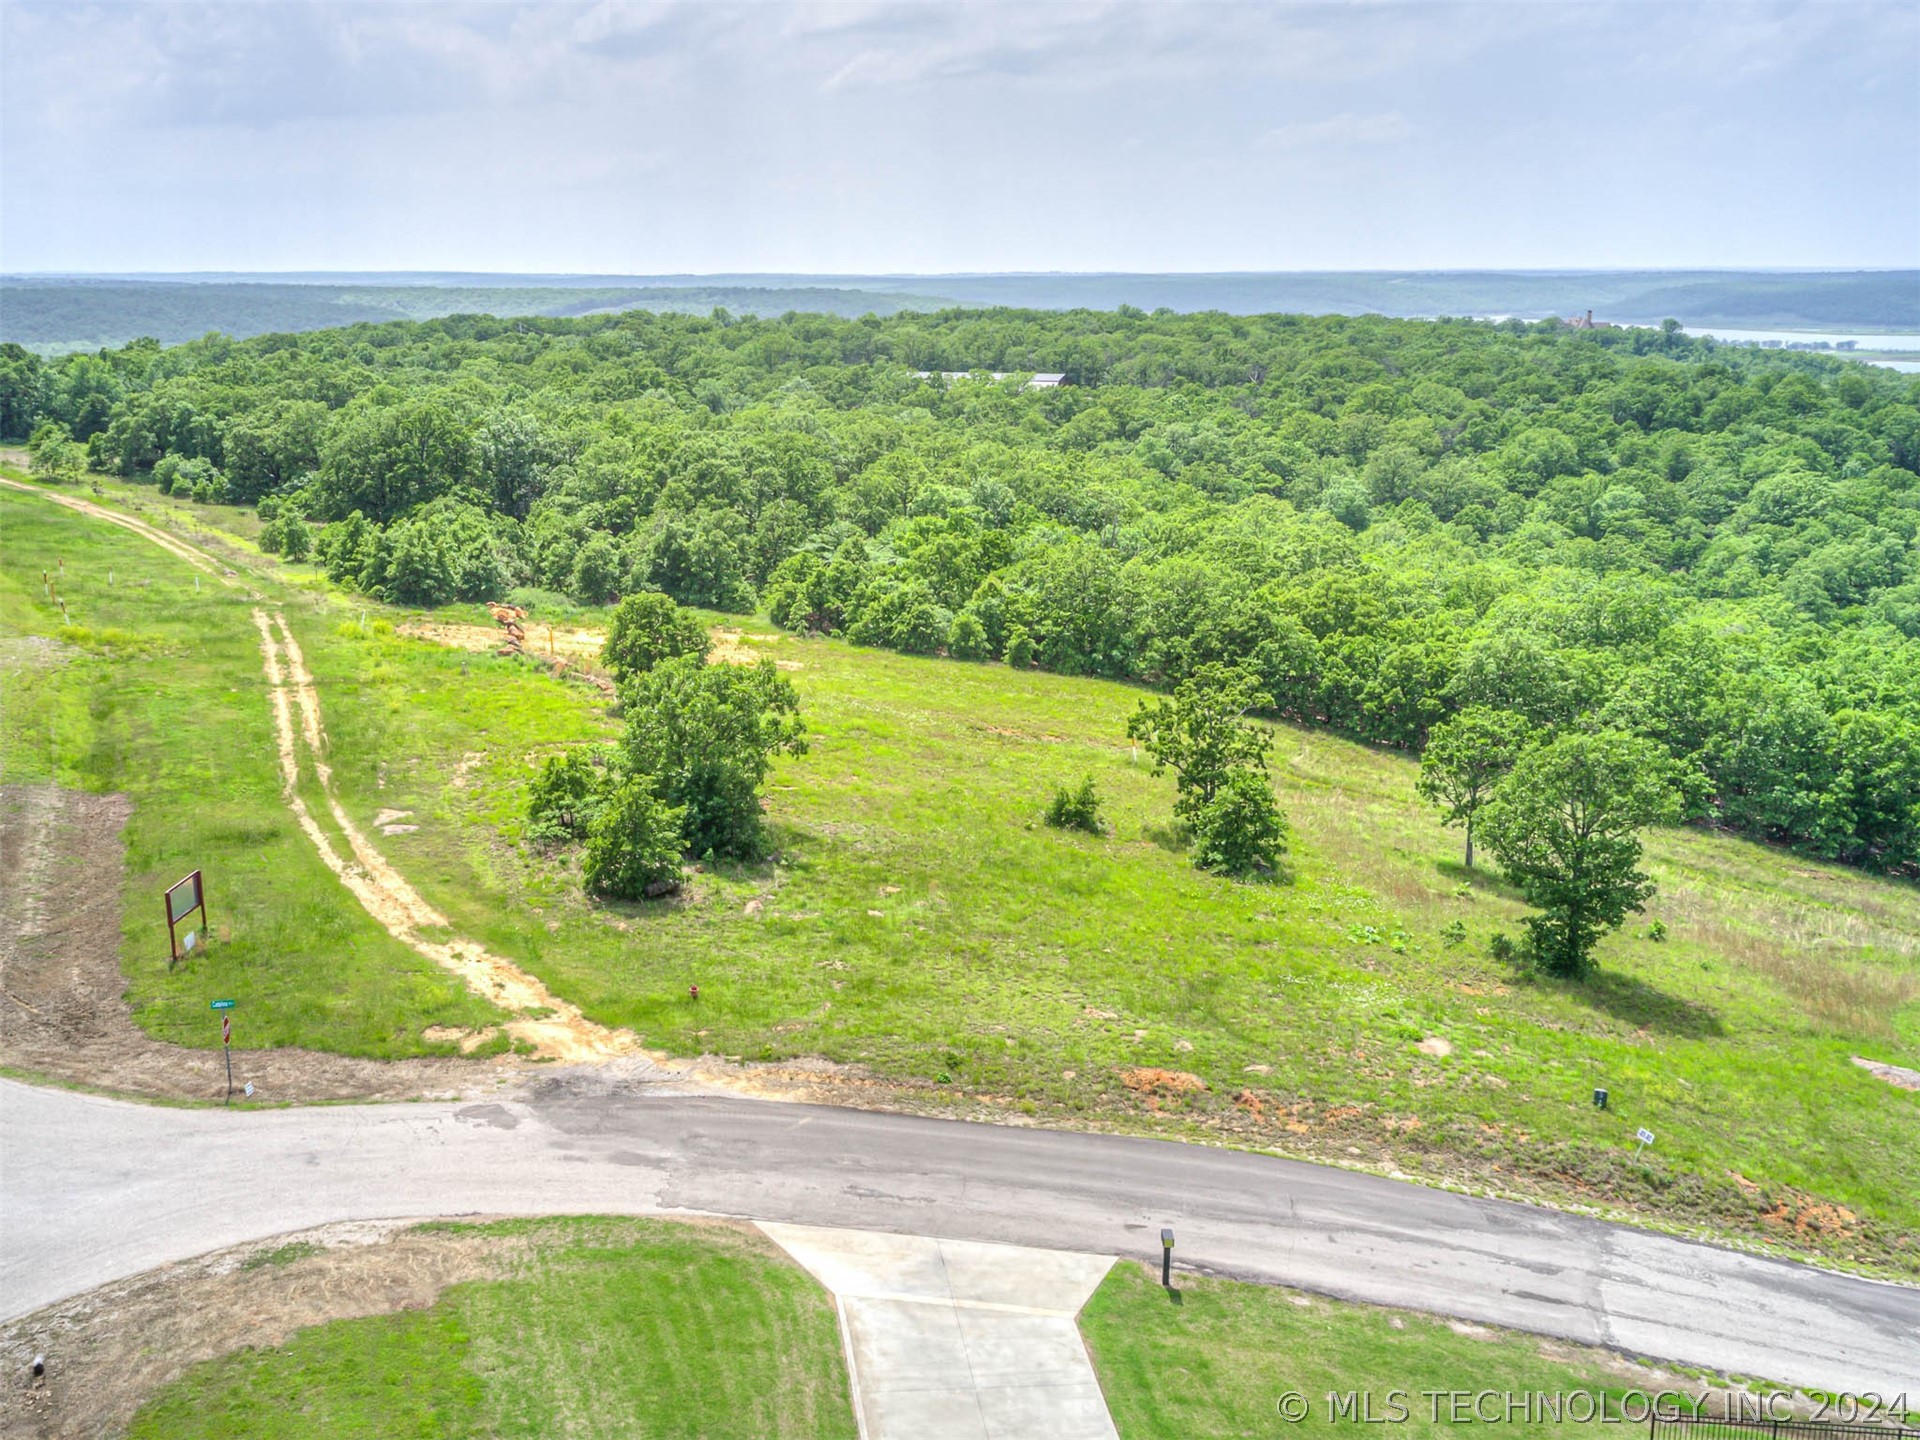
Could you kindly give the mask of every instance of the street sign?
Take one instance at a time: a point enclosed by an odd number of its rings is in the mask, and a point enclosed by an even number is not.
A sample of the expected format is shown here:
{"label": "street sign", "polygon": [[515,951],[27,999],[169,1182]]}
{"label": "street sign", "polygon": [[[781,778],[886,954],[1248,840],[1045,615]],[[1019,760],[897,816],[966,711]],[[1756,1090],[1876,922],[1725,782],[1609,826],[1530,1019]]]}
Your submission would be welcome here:
{"label": "street sign", "polygon": [[233,1087],[231,1048],[232,1036],[232,1012],[237,1003],[232,999],[217,999],[210,1002],[210,1008],[221,1013],[222,1041],[226,1075],[226,1092],[225,1103],[230,1103]]}

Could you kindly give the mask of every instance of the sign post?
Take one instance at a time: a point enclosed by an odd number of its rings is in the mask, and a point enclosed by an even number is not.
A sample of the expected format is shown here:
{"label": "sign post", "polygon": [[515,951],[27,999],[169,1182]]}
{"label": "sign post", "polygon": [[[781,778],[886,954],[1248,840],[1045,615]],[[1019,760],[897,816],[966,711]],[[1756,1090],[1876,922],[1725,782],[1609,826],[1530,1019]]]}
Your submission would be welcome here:
{"label": "sign post", "polygon": [[1654,1142],[1656,1136],[1649,1130],[1643,1127],[1637,1130],[1636,1138],[1639,1143],[1636,1152],[1636,1159],[1644,1153],[1646,1146]]}
{"label": "sign post", "polygon": [[[191,951],[206,934],[208,921],[204,900],[203,873],[198,868],[164,893],[170,942],[170,964],[177,963],[183,954]],[[186,930],[183,943],[178,928],[197,908],[200,918],[199,928]]]}
{"label": "sign post", "polygon": [[210,1002],[210,1009],[221,1012],[222,1040],[226,1071],[226,1094],[224,1103],[230,1104],[233,1088],[231,1061],[232,1010],[237,1006],[233,999],[217,999]]}

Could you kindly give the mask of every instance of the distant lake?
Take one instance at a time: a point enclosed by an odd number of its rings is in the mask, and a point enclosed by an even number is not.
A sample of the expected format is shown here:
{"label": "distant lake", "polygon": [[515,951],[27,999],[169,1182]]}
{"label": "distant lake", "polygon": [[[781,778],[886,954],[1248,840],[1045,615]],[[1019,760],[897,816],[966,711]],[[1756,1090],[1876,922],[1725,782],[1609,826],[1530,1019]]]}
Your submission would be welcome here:
{"label": "distant lake", "polygon": [[[1874,334],[1844,331],[1745,330],[1718,326],[1684,327],[1687,334],[1736,343],[1773,343],[1783,349],[1815,342],[1825,342],[1831,347],[1850,340],[1858,350],[1874,352],[1916,351],[1916,360],[1876,360],[1868,362],[1904,372],[1920,374],[1920,334]],[[1810,352],[1845,357],[1849,352],[1835,349]]]}
{"label": "distant lake", "polygon": [[1793,344],[1826,341],[1829,345],[1851,340],[1859,349],[1872,350],[1920,351],[1920,334],[1876,334],[1848,331],[1803,331],[1735,329],[1717,326],[1683,327],[1689,335],[1707,336],[1732,342],[1778,342],[1783,347]]}

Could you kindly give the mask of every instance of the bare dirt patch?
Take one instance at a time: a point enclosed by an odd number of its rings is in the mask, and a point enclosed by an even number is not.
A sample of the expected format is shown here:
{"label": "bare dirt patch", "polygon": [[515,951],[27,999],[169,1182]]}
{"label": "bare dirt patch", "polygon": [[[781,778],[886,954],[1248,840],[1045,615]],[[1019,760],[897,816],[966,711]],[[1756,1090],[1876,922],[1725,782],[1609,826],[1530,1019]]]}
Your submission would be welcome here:
{"label": "bare dirt patch", "polygon": [[1920,1071],[1855,1056],[1852,1063],[1892,1085],[1907,1090],[1920,1091]]}
{"label": "bare dirt patch", "polygon": [[1174,1097],[1205,1091],[1208,1087],[1206,1081],[1194,1074],[1152,1067],[1139,1067],[1119,1071],[1121,1080],[1131,1090],[1141,1095]]}
{"label": "bare dirt patch", "polygon": [[[603,632],[587,629],[544,625],[538,622],[521,621],[524,634],[523,651],[539,656],[567,657],[588,665],[596,664],[605,638]],[[469,624],[416,619],[403,622],[396,627],[397,633],[452,648],[475,652],[487,652],[505,648],[509,637],[503,629]]]}
{"label": "bare dirt patch", "polygon": [[[709,655],[709,663],[735,665],[755,665],[768,657],[751,642],[773,643],[780,637],[747,634],[737,629],[718,627],[712,631],[713,647]],[[802,662],[785,659],[775,659],[774,663],[778,669],[792,671],[804,668]]]}
{"label": "bare dirt patch", "polygon": [[[90,795],[43,784],[0,787],[0,866],[14,879],[0,890],[0,1064],[36,1075],[110,1090],[176,1099],[219,1099],[225,1091],[221,1053],[169,1045],[145,1034],[132,1021],[120,967],[122,831],[132,806],[122,795]],[[523,1069],[503,1059],[476,1062],[437,1057],[381,1061],[289,1048],[236,1051],[236,1079],[255,1083],[263,1100],[296,1101],[489,1094]]]}
{"label": "bare dirt patch", "polygon": [[0,676],[49,669],[65,663],[81,652],[77,648],[54,639],[42,636],[0,636]]}

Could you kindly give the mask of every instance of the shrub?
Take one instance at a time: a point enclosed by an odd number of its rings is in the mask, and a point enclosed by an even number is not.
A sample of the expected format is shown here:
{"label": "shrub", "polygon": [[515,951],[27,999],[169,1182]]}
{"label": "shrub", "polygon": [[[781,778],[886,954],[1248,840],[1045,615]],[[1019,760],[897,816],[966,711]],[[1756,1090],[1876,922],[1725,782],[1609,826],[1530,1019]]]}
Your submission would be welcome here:
{"label": "shrub", "polygon": [[956,616],[949,632],[947,642],[949,655],[956,660],[972,661],[987,658],[990,653],[985,629],[977,615],[969,610],[963,610]]}
{"label": "shrub", "polygon": [[1034,664],[1035,652],[1035,644],[1024,627],[1016,626],[1009,632],[1006,650],[1006,660],[1009,666],[1018,669],[1030,668]]}
{"label": "shrub", "polygon": [[290,561],[300,561],[308,558],[313,549],[311,532],[297,514],[287,513],[263,526],[259,536],[260,547],[267,553],[277,554]]}
{"label": "shrub", "polygon": [[1073,829],[1096,835],[1104,833],[1105,828],[1099,812],[1100,802],[1093,777],[1089,773],[1077,787],[1061,787],[1056,790],[1045,816],[1047,824],[1056,828]]}
{"label": "shrub", "polygon": [[636,775],[619,786],[592,821],[583,858],[583,877],[589,893],[606,898],[633,899],[654,898],[677,891],[681,882],[681,834],[684,807],[669,806],[656,794],[650,777]]}
{"label": "shrub", "polygon": [[87,450],[75,441],[65,425],[48,419],[35,428],[28,443],[31,473],[55,482],[71,481],[78,478],[86,464]]}
{"label": "shrub", "polygon": [[603,774],[581,750],[572,750],[547,759],[530,787],[528,803],[528,838],[537,844],[566,843],[583,837],[602,807]]}
{"label": "shrub", "polygon": [[1284,850],[1287,827],[1264,772],[1248,768],[1231,771],[1210,800],[1196,812],[1192,825],[1195,866],[1236,877],[1275,873]]}

